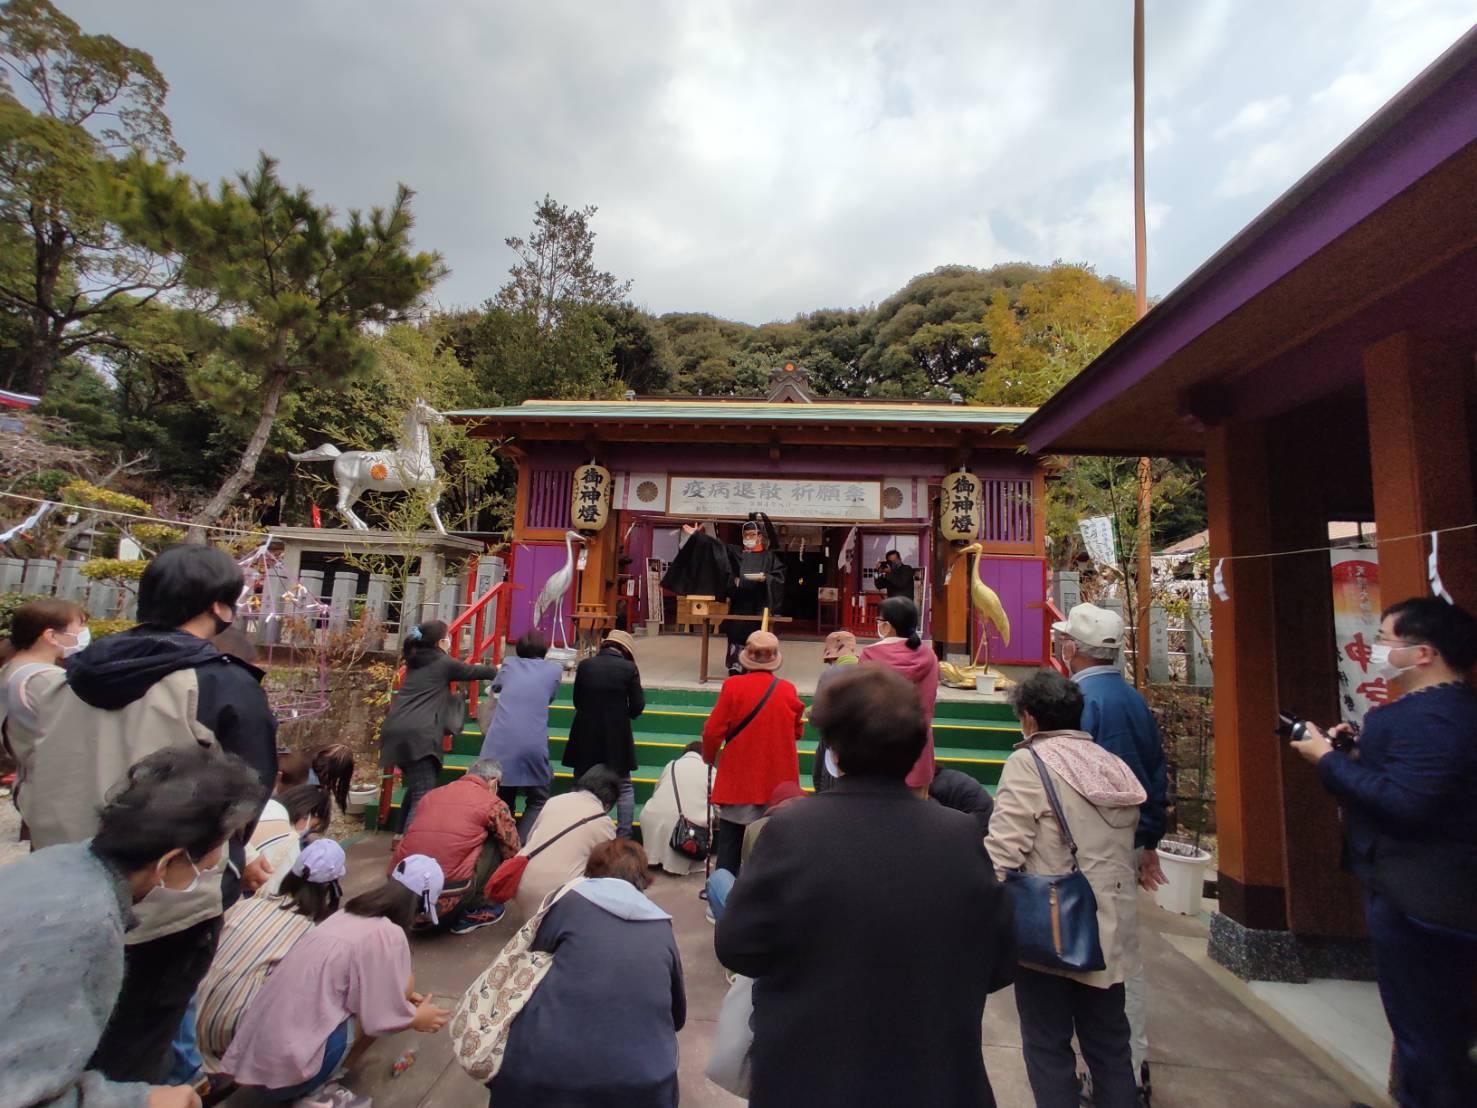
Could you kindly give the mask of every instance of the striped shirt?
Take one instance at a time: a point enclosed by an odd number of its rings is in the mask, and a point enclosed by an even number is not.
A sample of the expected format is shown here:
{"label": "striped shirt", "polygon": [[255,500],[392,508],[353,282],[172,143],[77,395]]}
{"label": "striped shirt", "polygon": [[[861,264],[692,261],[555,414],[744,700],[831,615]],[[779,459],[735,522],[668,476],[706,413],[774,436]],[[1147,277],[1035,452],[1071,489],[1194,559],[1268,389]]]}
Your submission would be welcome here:
{"label": "striped shirt", "polygon": [[293,910],[287,897],[260,895],[239,901],[226,913],[217,952],[197,995],[198,1007],[196,1020],[198,1045],[207,1073],[220,1072],[220,1064],[251,1001],[260,990],[276,965],[313,926],[313,921]]}

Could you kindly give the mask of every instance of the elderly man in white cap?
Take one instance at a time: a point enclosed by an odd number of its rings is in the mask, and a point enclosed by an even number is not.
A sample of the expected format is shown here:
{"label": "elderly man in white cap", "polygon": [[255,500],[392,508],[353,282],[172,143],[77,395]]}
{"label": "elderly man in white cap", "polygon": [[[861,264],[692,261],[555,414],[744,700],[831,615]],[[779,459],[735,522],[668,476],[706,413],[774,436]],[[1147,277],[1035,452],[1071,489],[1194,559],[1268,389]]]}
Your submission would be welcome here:
{"label": "elderly man in white cap", "polygon": [[[1155,849],[1166,828],[1167,790],[1167,765],[1156,720],[1143,696],[1125,680],[1117,662],[1124,637],[1124,621],[1119,614],[1086,602],[1073,607],[1065,621],[1054,623],[1052,628],[1060,637],[1060,654],[1085,698],[1080,730],[1090,733],[1096,743],[1127,762],[1147,794],[1134,837],[1142,887],[1153,889],[1165,881]],[[1128,930],[1129,973],[1125,983],[1125,1007],[1130,1024],[1133,1061],[1145,1104],[1149,1101],[1150,1085],[1147,1060],[1146,987],[1136,917]]]}

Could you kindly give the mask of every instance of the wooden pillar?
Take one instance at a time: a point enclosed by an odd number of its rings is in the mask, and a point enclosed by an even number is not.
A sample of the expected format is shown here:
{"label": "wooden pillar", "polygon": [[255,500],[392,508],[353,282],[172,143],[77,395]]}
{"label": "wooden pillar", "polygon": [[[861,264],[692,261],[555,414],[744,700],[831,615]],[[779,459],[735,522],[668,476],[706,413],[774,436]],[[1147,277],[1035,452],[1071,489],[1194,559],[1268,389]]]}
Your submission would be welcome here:
{"label": "wooden pillar", "polygon": [[[1376,523],[1378,529],[1381,600],[1387,605],[1409,597],[1429,595],[1426,561],[1431,547],[1426,539],[1386,543],[1389,538],[1471,523],[1474,513],[1472,445],[1467,403],[1473,372],[1472,353],[1399,332],[1366,349],[1363,359]],[[1470,610],[1477,609],[1477,534],[1471,530],[1440,536],[1440,576],[1454,599]]]}
{"label": "wooden pillar", "polygon": [[[1305,464],[1307,456],[1333,457],[1339,449],[1341,427],[1325,413],[1298,413],[1271,426],[1266,436],[1270,471],[1278,476],[1268,487],[1271,529],[1278,550],[1314,549],[1309,553],[1270,558],[1275,631],[1275,702],[1267,707],[1278,707],[1327,727],[1339,720],[1339,686],[1333,618],[1331,563],[1327,551],[1331,494],[1340,482],[1321,467]],[[1278,771],[1289,929],[1300,936],[1351,937],[1364,935],[1360,887],[1340,866],[1343,835],[1336,802],[1322,786],[1312,767],[1280,740],[1270,765]],[[1348,465],[1363,465],[1362,460],[1350,458]]]}
{"label": "wooden pillar", "polygon": [[[1287,929],[1279,742],[1273,733],[1276,709],[1275,649],[1276,631],[1272,566],[1267,558],[1225,562],[1224,574],[1229,600],[1213,602],[1215,715],[1214,719],[1220,912],[1245,927],[1261,931]],[[1206,439],[1207,497],[1212,559],[1238,554],[1265,553],[1272,544],[1265,428],[1259,424],[1225,424],[1209,429]]]}
{"label": "wooden pillar", "polygon": [[618,572],[618,544],[620,521],[620,513],[613,513],[604,528],[588,538],[586,568],[580,578],[577,602],[582,605],[598,605],[613,617],[614,613],[615,585]]}

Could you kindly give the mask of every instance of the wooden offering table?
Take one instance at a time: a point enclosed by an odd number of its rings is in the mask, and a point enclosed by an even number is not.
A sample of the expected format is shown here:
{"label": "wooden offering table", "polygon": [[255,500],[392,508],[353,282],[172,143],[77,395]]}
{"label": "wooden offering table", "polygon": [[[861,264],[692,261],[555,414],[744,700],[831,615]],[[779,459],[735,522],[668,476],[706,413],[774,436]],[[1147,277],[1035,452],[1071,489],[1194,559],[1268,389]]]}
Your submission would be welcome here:
{"label": "wooden offering table", "polygon": [[709,596],[678,596],[677,624],[701,624],[701,641],[699,662],[698,683],[703,684],[710,680],[708,669],[711,629],[726,620],[755,623],[757,630],[761,624],[792,622],[792,617],[778,616],[767,613],[759,615],[738,615],[729,613],[728,604]]}

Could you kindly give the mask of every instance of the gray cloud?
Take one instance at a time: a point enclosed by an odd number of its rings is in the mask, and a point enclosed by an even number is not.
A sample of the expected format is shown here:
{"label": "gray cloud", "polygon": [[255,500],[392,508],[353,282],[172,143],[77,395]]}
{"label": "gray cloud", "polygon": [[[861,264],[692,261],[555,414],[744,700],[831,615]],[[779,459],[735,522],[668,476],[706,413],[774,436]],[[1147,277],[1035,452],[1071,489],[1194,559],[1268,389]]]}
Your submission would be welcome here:
{"label": "gray cloud", "polygon": [[[61,1],[81,24],[150,51],[172,84],[169,108],[192,173],[213,179],[249,165],[260,148],[281,158],[284,174],[340,209],[386,202],[398,179],[417,189],[418,243],[443,252],[453,272],[437,293],[443,305],[475,305],[499,288],[510,260],[502,238],[526,232],[535,202],[547,191],[567,205],[599,204],[597,261],[635,283],[633,296],[653,311],[705,310],[755,322],[824,306],[855,306],[886,296],[913,275],[949,261],[982,265],[1013,259],[1089,261],[1103,273],[1132,274],[1130,6],[1086,0],[1014,5],[948,0],[907,8],[894,3],[662,2],[398,5],[330,0],[246,3]],[[1156,295],[1171,288],[1469,26],[1469,0],[1151,1],[1148,6],[1150,285]]]}

